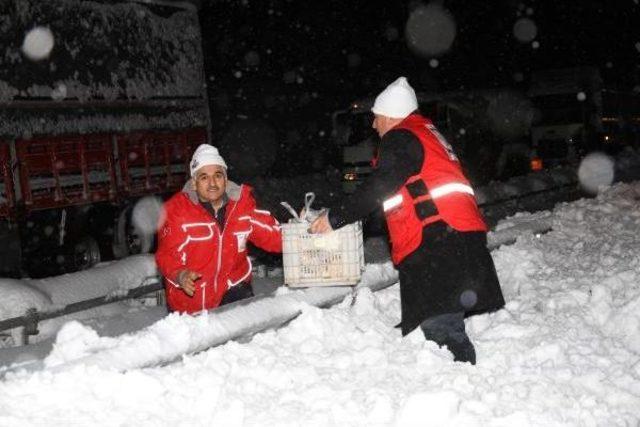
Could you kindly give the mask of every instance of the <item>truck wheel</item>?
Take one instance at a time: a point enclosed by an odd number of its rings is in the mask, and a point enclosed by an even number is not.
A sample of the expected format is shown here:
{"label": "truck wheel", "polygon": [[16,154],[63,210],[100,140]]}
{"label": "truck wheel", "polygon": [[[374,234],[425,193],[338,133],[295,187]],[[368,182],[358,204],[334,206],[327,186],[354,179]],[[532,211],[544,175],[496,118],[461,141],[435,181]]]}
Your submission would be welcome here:
{"label": "truck wheel", "polygon": [[141,247],[140,238],[134,226],[132,219],[133,206],[130,205],[125,208],[119,213],[118,218],[115,223],[115,228],[112,246],[115,259],[120,259],[132,255],[139,254],[141,251]]}
{"label": "truck wheel", "polygon": [[97,241],[93,237],[87,236],[74,245],[73,252],[73,259],[74,267],[78,270],[83,270],[94,266],[101,261],[101,255]]}
{"label": "truck wheel", "polygon": [[143,253],[151,253],[155,248],[155,233],[145,235],[144,231],[135,226],[133,215],[134,215],[134,206],[130,205],[121,211],[115,223],[115,227],[112,245],[113,254],[115,259],[120,259],[132,255]]}

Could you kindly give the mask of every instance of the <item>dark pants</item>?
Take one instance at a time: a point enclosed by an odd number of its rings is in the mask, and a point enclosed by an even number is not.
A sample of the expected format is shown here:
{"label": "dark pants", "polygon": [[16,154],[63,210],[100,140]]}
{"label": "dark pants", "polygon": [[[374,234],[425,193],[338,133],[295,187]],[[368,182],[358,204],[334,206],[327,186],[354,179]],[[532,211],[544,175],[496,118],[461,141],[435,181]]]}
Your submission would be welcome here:
{"label": "dark pants", "polygon": [[446,346],[453,355],[455,361],[465,362],[469,362],[474,366],[476,362],[476,356],[474,347],[466,333],[464,321],[464,312],[459,312],[455,313],[447,313],[430,317],[423,321],[420,325],[426,339],[436,342],[440,346]]}
{"label": "dark pants", "polygon": [[221,301],[220,306],[238,301],[244,299],[249,298],[254,296],[254,294],[251,285],[243,282],[228,289],[224,295]]}
{"label": "dark pants", "polygon": [[452,229],[442,222],[437,222],[424,228],[421,245],[398,265],[402,314],[402,334],[406,335],[421,324],[424,320],[441,314],[463,312],[467,315],[496,310],[504,306],[504,301],[491,255],[486,246],[486,232],[461,232]]}

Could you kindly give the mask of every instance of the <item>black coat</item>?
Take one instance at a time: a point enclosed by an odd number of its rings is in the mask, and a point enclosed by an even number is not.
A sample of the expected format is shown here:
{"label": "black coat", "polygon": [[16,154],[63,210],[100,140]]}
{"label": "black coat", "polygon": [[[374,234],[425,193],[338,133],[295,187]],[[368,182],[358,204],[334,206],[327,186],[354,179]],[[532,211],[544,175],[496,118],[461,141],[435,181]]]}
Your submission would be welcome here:
{"label": "black coat", "polygon": [[486,244],[486,232],[458,232],[440,221],[424,228],[422,244],[399,264],[402,318],[401,327],[404,336],[417,327],[426,318],[445,313],[465,312],[467,315],[500,309],[505,303],[500,287],[494,264]]}
{"label": "black coat", "polygon": [[[402,333],[407,334],[427,318],[439,314],[463,311],[468,314],[498,309],[505,305],[492,258],[486,246],[486,232],[457,232],[441,221],[425,227],[423,231],[423,240],[420,246],[399,264],[402,314]],[[386,133],[382,139],[378,166],[354,194],[330,206],[329,219],[334,229],[363,218],[376,209],[382,209],[382,202],[396,193],[407,179],[420,171],[424,160],[424,152],[420,141],[408,130],[395,129]]]}

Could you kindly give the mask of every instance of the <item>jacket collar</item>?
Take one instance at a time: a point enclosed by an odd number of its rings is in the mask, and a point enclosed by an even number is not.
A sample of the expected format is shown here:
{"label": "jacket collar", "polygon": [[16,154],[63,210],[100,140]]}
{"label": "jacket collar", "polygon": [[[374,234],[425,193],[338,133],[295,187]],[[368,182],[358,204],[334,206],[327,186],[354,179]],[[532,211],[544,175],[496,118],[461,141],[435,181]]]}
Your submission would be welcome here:
{"label": "jacket collar", "polygon": [[428,124],[432,124],[431,120],[430,120],[419,113],[412,113],[395,126],[394,129],[413,124],[420,124],[424,123]]}
{"label": "jacket collar", "polygon": [[[242,191],[243,186],[236,183],[228,179],[225,193],[227,200],[225,200],[225,204],[229,200],[235,201],[237,202],[240,198]],[[195,190],[192,187],[189,179],[184,185],[182,190],[194,204],[199,204],[200,202]]]}

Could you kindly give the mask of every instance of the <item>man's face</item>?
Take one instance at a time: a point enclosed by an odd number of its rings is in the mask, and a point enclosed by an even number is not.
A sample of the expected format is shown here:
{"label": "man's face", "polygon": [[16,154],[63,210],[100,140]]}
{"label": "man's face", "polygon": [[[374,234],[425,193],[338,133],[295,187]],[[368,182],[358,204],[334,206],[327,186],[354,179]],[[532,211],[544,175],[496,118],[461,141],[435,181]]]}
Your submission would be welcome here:
{"label": "man's face", "polygon": [[395,119],[382,115],[374,114],[374,118],[372,126],[377,132],[381,139],[391,128],[392,128],[402,120]]}
{"label": "man's face", "polygon": [[192,179],[193,187],[197,194],[200,201],[216,203],[222,198],[225,192],[227,179],[225,170],[222,166],[216,165],[207,165],[198,169]]}

